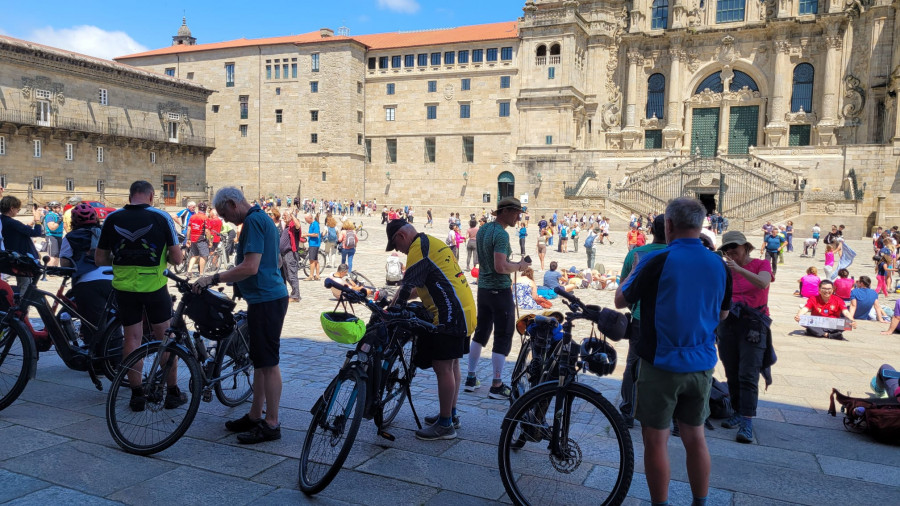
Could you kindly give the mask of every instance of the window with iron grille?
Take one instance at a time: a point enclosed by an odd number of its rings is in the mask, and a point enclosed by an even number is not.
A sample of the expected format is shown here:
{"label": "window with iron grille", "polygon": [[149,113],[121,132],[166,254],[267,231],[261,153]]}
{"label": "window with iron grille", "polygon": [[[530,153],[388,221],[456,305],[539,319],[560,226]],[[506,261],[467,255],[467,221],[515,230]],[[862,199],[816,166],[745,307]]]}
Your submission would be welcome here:
{"label": "window with iron grille", "polygon": [[810,146],[810,139],[811,125],[791,125],[789,129],[789,146]]}
{"label": "window with iron grille", "polygon": [[98,92],[98,96],[100,105],[108,105],[108,90],[103,88],[100,88]]}
{"label": "window with iron grille", "polygon": [[312,133],[310,142],[314,144],[318,143],[318,134],[316,133]]}
{"label": "window with iron grille", "polygon": [[103,163],[104,159],[104,148],[102,147],[97,147],[97,162],[99,163]]}
{"label": "window with iron grille", "polygon": [[799,112],[801,109],[806,112],[811,112],[812,108],[813,84],[814,78],[814,69],[812,65],[808,63],[801,63],[794,68],[793,75],[793,85],[791,101],[791,112]]}
{"label": "window with iron grille", "polygon": [[312,110],[310,111],[311,121],[313,122],[317,122],[319,118],[319,111],[317,110]]}
{"label": "window with iron grille", "polygon": [[6,137],[4,136],[0,136],[0,156],[5,155],[6,153]]}
{"label": "window with iron grille", "polygon": [[645,149],[662,149],[662,130],[645,130]]}
{"label": "window with iron grille", "polygon": [[33,185],[33,189],[36,190],[43,190],[43,177],[41,176],[35,176],[32,183]]}
{"label": "window with iron grille", "polygon": [[655,117],[663,120],[665,107],[665,78],[661,73],[657,73],[650,76],[648,80],[648,96],[646,108],[646,118],[650,118]]}
{"label": "window with iron grille", "polygon": [[283,110],[281,109],[276,109],[275,112],[275,122],[278,123],[282,123],[283,119]]}
{"label": "window with iron grille", "polygon": [[669,5],[668,0],[654,0],[651,7],[651,29],[667,29],[668,13],[668,7]]}

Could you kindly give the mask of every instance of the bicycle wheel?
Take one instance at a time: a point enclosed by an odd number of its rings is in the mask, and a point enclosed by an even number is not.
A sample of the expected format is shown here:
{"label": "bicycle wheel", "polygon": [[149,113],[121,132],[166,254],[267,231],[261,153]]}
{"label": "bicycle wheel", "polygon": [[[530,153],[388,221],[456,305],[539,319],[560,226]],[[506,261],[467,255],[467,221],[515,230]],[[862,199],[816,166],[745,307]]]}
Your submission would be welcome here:
{"label": "bicycle wheel", "polygon": [[354,368],[339,374],[326,389],[322,397],[317,401],[312,410],[313,417],[305,438],[299,465],[299,486],[306,495],[313,495],[326,488],[339,471],[352,446],[360,425],[366,402],[366,384]]}
{"label": "bicycle wheel", "polygon": [[410,338],[402,346],[400,351],[407,366],[407,371],[404,371],[399,355],[394,357],[389,366],[382,393],[382,405],[380,411],[377,415],[375,421],[380,428],[384,428],[391,424],[401,409],[407,395],[407,387],[415,376],[415,366],[411,364],[415,344],[414,339]]}
{"label": "bicycle wheel", "polygon": [[226,374],[234,374],[215,383],[214,389],[216,396],[223,405],[234,407],[248,400],[253,393],[252,388],[254,368],[249,356],[249,333],[246,318],[240,318],[237,323],[231,335],[218,344],[212,377],[219,378]]}
{"label": "bicycle wheel", "polygon": [[181,263],[177,264],[171,266],[171,268],[174,272],[178,274],[182,274],[187,271],[187,267],[189,263],[190,253],[189,249],[183,249],[184,258]]}
{"label": "bicycle wheel", "polygon": [[212,274],[219,271],[221,266],[221,256],[217,251],[212,253],[211,253],[205,264],[205,273]]}
{"label": "bicycle wheel", "polygon": [[124,331],[117,318],[106,330],[99,340],[94,343],[94,358],[93,367],[111,381],[114,380],[117,372],[122,360],[124,337]]}
{"label": "bicycle wheel", "polygon": [[376,289],[376,285],[370,280],[368,278],[357,271],[351,271],[351,279],[356,283],[361,285],[374,291]]}
{"label": "bicycle wheel", "polygon": [[357,231],[357,236],[360,241],[365,241],[368,237],[368,233],[365,229],[361,229]]}
{"label": "bicycle wheel", "polygon": [[534,359],[532,351],[532,341],[530,337],[524,341],[511,374],[511,386],[510,405],[514,402],[532,387],[532,378],[530,373]]}
{"label": "bicycle wheel", "polygon": [[[318,254],[318,258],[320,273],[321,275],[321,272],[328,263],[327,259],[327,255],[320,250]],[[336,253],[334,254],[339,257],[340,256]],[[335,251],[336,251],[336,246],[335,248],[334,252]]]}
{"label": "bicycle wheel", "polygon": [[[634,457],[631,437],[616,409],[598,392],[582,384],[573,383],[565,388],[561,413],[556,413],[557,384],[553,382],[540,385],[530,390],[511,406],[503,421],[498,449],[498,462],[504,487],[513,503],[519,505],[541,505],[595,503],[600,499],[603,505],[617,505],[623,502],[630,486],[634,470]],[[553,430],[554,414],[560,419],[560,452],[551,452],[549,443]],[[517,441],[526,443],[517,450]]]}
{"label": "bicycle wheel", "polygon": [[[117,444],[127,452],[142,455],[154,454],[171,446],[187,431],[198,410],[201,397],[202,382],[200,368],[195,358],[180,346],[171,344],[162,350],[160,342],[153,342],[142,346],[125,358],[111,385],[106,405],[107,426]],[[143,410],[133,410],[130,405],[131,393],[128,377],[128,371],[137,371],[141,377],[143,391],[146,401]],[[167,398],[167,389],[171,386],[168,379],[174,367],[177,380],[175,384],[186,397],[184,404],[165,406],[172,400]],[[158,367],[154,369],[154,360],[159,357]]]}
{"label": "bicycle wheel", "polygon": [[309,278],[309,267],[308,256],[306,254],[299,256],[299,262],[298,269],[302,270],[305,276]]}
{"label": "bicycle wheel", "polygon": [[14,402],[24,390],[29,380],[34,374],[36,348],[31,337],[26,331],[10,326],[3,326],[0,330],[0,410],[4,409]]}

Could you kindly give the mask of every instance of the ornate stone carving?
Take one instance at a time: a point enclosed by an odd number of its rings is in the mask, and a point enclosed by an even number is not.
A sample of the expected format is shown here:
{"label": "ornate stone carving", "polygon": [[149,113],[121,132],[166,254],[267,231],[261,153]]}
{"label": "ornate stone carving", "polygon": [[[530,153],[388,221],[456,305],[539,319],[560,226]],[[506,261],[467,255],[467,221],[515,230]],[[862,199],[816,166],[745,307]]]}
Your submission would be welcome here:
{"label": "ornate stone carving", "polygon": [[632,49],[627,52],[626,57],[629,64],[634,65],[640,65],[644,63],[644,58],[640,51],[636,49]]}
{"label": "ornate stone carving", "polygon": [[867,7],[871,5],[871,0],[845,0],[844,7],[843,11],[852,17],[857,17],[864,13]]}
{"label": "ornate stone carving", "polygon": [[[33,102],[39,100],[48,100],[54,112],[61,106],[65,105],[64,85],[59,83],[52,82],[50,78],[43,76],[37,76],[33,78],[23,76],[22,80],[23,86],[21,91],[24,98]],[[38,92],[41,92],[42,96],[38,96]],[[49,96],[45,95],[49,92]]]}
{"label": "ornate stone carving", "polygon": [[813,124],[817,123],[817,117],[815,113],[803,111],[802,106],[799,111],[795,112],[789,112],[785,114],[785,121],[791,124]]}
{"label": "ornate stone carving", "polygon": [[717,52],[716,59],[723,64],[731,64],[740,56],[734,44],[735,40],[731,35],[726,35],[722,40]]}
{"label": "ornate stone carving", "polygon": [[716,93],[707,88],[699,93],[692,96],[688,101],[691,105],[718,105],[724,102],[745,102],[761,98],[760,92],[751,90],[745,86],[740,90],[735,92],[727,91],[723,93]]}
{"label": "ornate stone carving", "polygon": [[843,40],[843,35],[841,32],[841,25],[839,20],[829,20],[825,26],[825,47],[831,49],[841,49]]}
{"label": "ornate stone carving", "polygon": [[900,65],[898,65],[893,71],[890,76],[889,80],[888,89],[889,92],[893,92],[895,95],[900,89]]}
{"label": "ornate stone carving", "polygon": [[785,54],[789,54],[791,49],[791,43],[787,40],[776,40],[774,43],[775,51],[781,53]]}
{"label": "ornate stone carving", "polygon": [[189,110],[187,107],[183,107],[179,102],[170,101],[165,103],[158,103],[158,114],[161,122],[165,123],[170,122],[188,123],[190,119],[188,114]]}
{"label": "ornate stone carving", "polygon": [[604,127],[609,128],[619,127],[621,123],[622,94],[620,89],[617,86],[610,98],[610,101],[602,106],[601,111],[601,117]]}
{"label": "ornate stone carving", "polygon": [[661,126],[661,121],[656,117],[655,112],[652,117],[648,119],[641,119],[640,123],[643,128],[648,129],[659,129]]}
{"label": "ornate stone carving", "polygon": [[865,92],[861,86],[860,80],[852,75],[848,75],[843,79],[844,89],[844,95],[843,106],[841,110],[843,118],[858,121],[859,116],[862,114],[865,104]]}
{"label": "ornate stone carving", "polygon": [[450,101],[453,99],[454,95],[454,86],[451,84],[447,84],[444,88],[443,95],[446,101]]}
{"label": "ornate stone carving", "polygon": [[699,49],[694,48],[687,50],[687,55],[688,69],[691,73],[696,72],[699,67],[701,54]]}

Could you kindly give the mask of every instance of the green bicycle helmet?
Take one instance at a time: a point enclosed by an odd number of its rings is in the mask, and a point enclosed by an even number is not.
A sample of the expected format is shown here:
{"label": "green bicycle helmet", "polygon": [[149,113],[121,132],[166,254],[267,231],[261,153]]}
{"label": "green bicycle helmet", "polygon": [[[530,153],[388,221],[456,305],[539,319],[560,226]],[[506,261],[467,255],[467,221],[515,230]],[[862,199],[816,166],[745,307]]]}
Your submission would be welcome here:
{"label": "green bicycle helmet", "polygon": [[366,326],[364,322],[354,315],[346,312],[322,312],[320,318],[321,325],[326,335],[332,340],[338,343],[345,344],[354,344],[360,341],[365,333]]}

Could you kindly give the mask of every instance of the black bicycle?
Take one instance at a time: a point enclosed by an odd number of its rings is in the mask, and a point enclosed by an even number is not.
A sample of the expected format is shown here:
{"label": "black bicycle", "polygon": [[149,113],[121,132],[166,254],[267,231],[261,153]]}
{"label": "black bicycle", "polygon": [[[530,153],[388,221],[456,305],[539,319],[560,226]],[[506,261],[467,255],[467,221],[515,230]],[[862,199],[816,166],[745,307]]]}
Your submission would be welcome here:
{"label": "black bicycle", "polygon": [[576,382],[578,371],[584,367],[601,377],[614,371],[616,360],[615,350],[603,339],[592,337],[579,344],[572,342],[572,329],[574,320],[585,319],[599,325],[602,331],[616,319],[614,326],[624,331],[625,325],[619,324],[624,316],[613,311],[585,304],[559,287],[557,292],[569,309],[563,324],[563,336],[559,344],[556,379],[537,385],[521,394],[508,410],[503,420],[498,448],[498,462],[502,480],[509,497],[516,505],[542,505],[592,503],[621,504],[627,495],[634,472],[634,457],[631,437],[620,414],[600,392],[585,384]]}
{"label": "black bicycle", "polygon": [[372,316],[354,350],[348,351],[341,369],[311,409],[312,419],[303,444],[299,468],[299,484],[302,491],[309,495],[320,492],[334,479],[350,451],[363,418],[374,419],[379,435],[389,440],[395,438],[385,430],[399,413],[404,401],[408,399],[417,425],[421,427],[411,399],[410,385],[415,373],[412,363],[417,335],[421,332],[434,332],[435,326],[427,320],[431,316],[421,304],[408,304],[405,308],[393,307],[384,310],[363,294],[326,279],[325,288],[338,288],[342,293],[342,299],[352,304],[365,304]]}
{"label": "black bicycle", "polygon": [[[249,357],[249,335],[245,312],[232,313],[235,303],[221,292],[208,289],[194,295],[187,280],[166,271],[166,275],[174,282],[181,296],[164,340],[146,343],[125,358],[113,381],[106,403],[107,426],[116,443],[127,452],[142,455],[157,453],[171,446],[187,431],[199,408],[200,401],[211,402],[213,393],[226,406],[234,407],[248,400],[252,394],[253,365]],[[146,402],[137,408],[131,404],[132,382],[138,382]],[[187,328],[185,316],[193,320],[196,331],[191,333]],[[170,387],[177,387],[177,393],[173,393]]]}
{"label": "black bicycle", "polygon": [[[297,253],[298,257],[298,270],[302,270],[305,276],[310,276],[310,260],[308,257],[308,249],[298,249]],[[320,276],[327,262],[327,256],[320,249],[317,256],[319,264]]]}
{"label": "black bicycle", "polygon": [[[6,312],[0,312],[0,410],[4,409],[16,400],[24,390],[29,380],[35,377],[39,353],[49,351],[51,344],[68,368],[78,371],[87,371],[97,390],[103,390],[97,375],[98,371],[112,381],[121,360],[123,337],[123,331],[112,292],[106,302],[106,319],[97,325],[80,315],[72,300],[63,294],[66,280],[75,273],[75,268],[43,266],[34,258],[13,252],[0,251],[0,273],[32,277],[32,282]],[[38,279],[43,275],[64,277],[63,283],[56,294],[38,289]],[[27,316],[29,307],[34,307],[44,324],[44,330],[35,330]],[[82,335],[91,335],[89,339],[82,339]]]}
{"label": "black bicycle", "polygon": [[527,321],[523,322],[525,326],[521,335],[521,344],[517,359],[511,374],[511,385],[510,405],[530,389],[559,375],[559,361],[562,344],[558,330],[562,323],[552,316],[536,315],[528,315]]}

